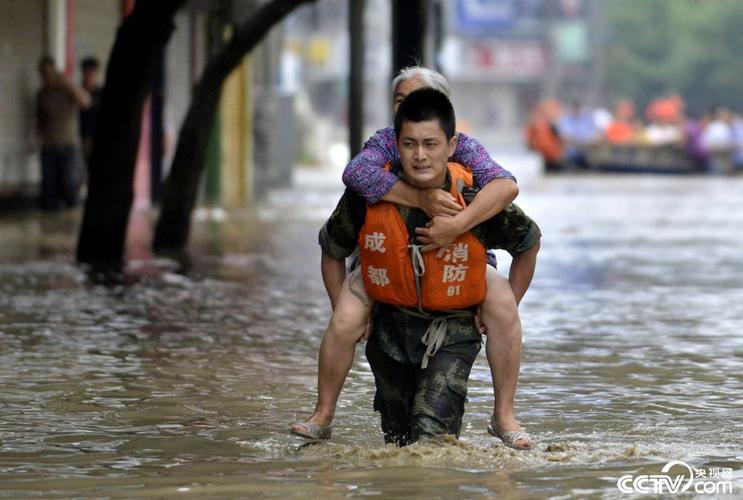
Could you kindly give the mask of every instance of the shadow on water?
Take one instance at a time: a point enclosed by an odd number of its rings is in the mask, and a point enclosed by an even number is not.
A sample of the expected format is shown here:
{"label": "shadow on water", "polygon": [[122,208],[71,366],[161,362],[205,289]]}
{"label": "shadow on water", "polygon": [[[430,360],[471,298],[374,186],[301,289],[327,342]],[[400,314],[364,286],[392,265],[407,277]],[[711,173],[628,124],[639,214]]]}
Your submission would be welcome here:
{"label": "shadow on water", "polygon": [[536,279],[522,306],[524,354],[517,405],[520,419],[539,441],[535,452],[521,453],[505,448],[485,432],[493,401],[488,367],[482,354],[472,372],[461,440],[399,448],[383,445],[377,417],[372,410],[373,378],[359,349],[340,402],[333,441],[311,444],[288,434],[288,425],[313,410],[317,350],[329,314],[319,270],[317,230],[340,194],[340,186],[317,183],[275,194],[255,211],[197,214],[188,265],[148,253],[149,217],[138,218],[130,240],[128,267],[114,279],[96,279],[72,262],[78,212],[55,215],[19,214],[1,218],[0,303],[0,496],[173,496],[187,493],[201,497],[334,497],[380,495],[386,497],[620,497],[615,481],[624,474],[657,474],[665,462],[682,459],[695,467],[731,467],[738,494],[741,490],[743,348],[737,304],[743,303],[743,238],[739,180],[602,177],[536,179],[521,191],[521,205],[540,223],[544,237]]}

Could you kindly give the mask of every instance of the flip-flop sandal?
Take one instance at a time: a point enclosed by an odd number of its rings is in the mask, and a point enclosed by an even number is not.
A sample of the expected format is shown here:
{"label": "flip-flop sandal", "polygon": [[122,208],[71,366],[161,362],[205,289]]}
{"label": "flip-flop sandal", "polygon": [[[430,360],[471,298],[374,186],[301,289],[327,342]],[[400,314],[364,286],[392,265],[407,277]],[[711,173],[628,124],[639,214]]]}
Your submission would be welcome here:
{"label": "flip-flop sandal", "polygon": [[296,423],[291,426],[291,433],[308,439],[323,440],[327,440],[331,438],[332,432],[332,424],[328,425],[320,425],[309,422]]}
{"label": "flip-flop sandal", "polygon": [[[529,450],[533,448],[533,443],[531,438],[527,432],[522,430],[520,431],[507,431],[500,428],[496,423],[494,413],[488,426],[488,432],[495,437],[499,438],[503,443],[504,445],[513,449],[524,451],[525,450]],[[519,441],[527,441],[530,446],[522,446],[515,444]]]}

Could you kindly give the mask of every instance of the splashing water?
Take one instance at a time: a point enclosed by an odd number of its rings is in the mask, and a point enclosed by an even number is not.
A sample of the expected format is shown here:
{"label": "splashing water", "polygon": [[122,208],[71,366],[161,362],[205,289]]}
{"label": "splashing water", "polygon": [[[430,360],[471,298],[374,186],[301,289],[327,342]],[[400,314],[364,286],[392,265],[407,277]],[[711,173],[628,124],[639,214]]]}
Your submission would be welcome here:
{"label": "splashing water", "polygon": [[[490,376],[483,352],[473,368],[461,439],[398,448],[383,444],[377,415],[372,411],[373,379],[360,348],[342,395],[332,442],[311,444],[288,434],[288,424],[311,413],[314,403],[317,349],[330,312],[320,277],[316,233],[341,193],[339,184],[307,183],[277,194],[254,212],[229,212],[218,220],[200,220],[195,227],[192,268],[181,275],[169,261],[132,261],[128,285],[96,287],[71,262],[77,213],[43,218],[39,213],[0,221],[5,246],[0,257],[0,493],[14,497],[44,493],[65,496],[172,496],[188,494],[206,498],[243,497],[328,497],[378,495],[393,497],[620,497],[615,481],[623,474],[657,473],[668,460],[683,460],[694,466],[732,467],[738,493],[743,495],[743,397],[743,347],[738,306],[743,303],[743,202],[740,197],[743,179],[589,176],[533,179],[522,187],[519,204],[538,222],[544,234],[535,281],[521,307],[524,341],[522,372],[517,400],[518,417],[537,440],[537,449],[528,453],[507,449],[485,431],[492,407]],[[499,256],[506,274],[509,258]]]}

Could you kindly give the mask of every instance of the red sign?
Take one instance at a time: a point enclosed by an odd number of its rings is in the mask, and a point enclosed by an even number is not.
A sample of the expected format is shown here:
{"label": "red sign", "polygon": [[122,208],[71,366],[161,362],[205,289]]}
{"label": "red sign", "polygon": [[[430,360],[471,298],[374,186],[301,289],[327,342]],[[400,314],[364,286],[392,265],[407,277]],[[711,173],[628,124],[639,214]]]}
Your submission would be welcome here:
{"label": "red sign", "polygon": [[486,79],[493,79],[505,81],[520,81],[537,79],[543,77],[547,70],[548,62],[545,50],[539,42],[529,41],[479,40],[460,40],[453,41],[449,47],[446,68],[448,73],[459,78]]}

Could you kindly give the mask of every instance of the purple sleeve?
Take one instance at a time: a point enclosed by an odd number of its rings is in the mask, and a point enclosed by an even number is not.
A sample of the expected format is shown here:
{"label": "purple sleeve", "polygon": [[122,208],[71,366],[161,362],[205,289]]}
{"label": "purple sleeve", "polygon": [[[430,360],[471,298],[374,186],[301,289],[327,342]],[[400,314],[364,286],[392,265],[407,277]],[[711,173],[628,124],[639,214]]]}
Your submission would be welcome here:
{"label": "purple sleeve", "polygon": [[459,139],[457,147],[452,157],[452,160],[468,167],[472,170],[476,184],[479,188],[483,187],[493,179],[505,178],[510,179],[516,182],[515,177],[508,171],[494,161],[481,143],[475,139],[459,132]]}
{"label": "purple sleeve", "polygon": [[384,164],[399,159],[399,154],[395,141],[395,133],[391,126],[376,132],[365,144],[363,148],[349,163],[344,170],[342,178],[345,185],[362,196],[370,204],[374,204],[389,192],[392,187],[399,179],[393,174],[384,170]]}

